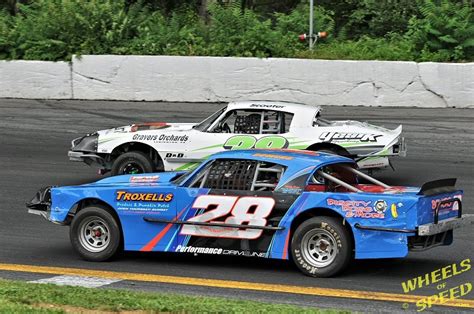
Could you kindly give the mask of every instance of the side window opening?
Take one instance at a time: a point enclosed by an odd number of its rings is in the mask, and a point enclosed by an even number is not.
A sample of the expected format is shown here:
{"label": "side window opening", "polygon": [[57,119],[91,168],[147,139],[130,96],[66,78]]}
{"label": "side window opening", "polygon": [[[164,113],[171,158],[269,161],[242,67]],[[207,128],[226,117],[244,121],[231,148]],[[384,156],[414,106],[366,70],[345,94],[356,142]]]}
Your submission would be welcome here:
{"label": "side window opening", "polygon": [[253,160],[241,160],[224,159],[220,160],[216,160],[203,177],[203,181],[200,182],[200,187],[215,189],[238,190],[250,190],[252,181],[254,175],[257,162]]}
{"label": "side window opening", "polygon": [[[358,192],[383,193],[384,191],[392,189],[390,186],[356,169],[351,165],[342,163],[340,164],[329,165],[318,169],[313,175],[309,184],[306,188],[307,191],[322,192]],[[369,181],[367,183],[360,184],[359,179],[363,179],[365,181]]]}
{"label": "side window opening", "polygon": [[251,188],[252,191],[274,191],[280,180],[284,172],[285,168],[282,166],[277,164],[261,162],[257,165]]}
{"label": "side window opening", "polygon": [[262,127],[261,125],[262,134],[281,134],[289,132],[290,125],[293,118],[293,114],[289,113],[273,111],[263,111],[262,116]]}
{"label": "side window opening", "polygon": [[253,134],[280,134],[289,132],[290,125],[294,114],[289,113],[267,110],[241,110],[241,109],[229,111],[226,115],[211,132],[218,133]]}
{"label": "side window opening", "polygon": [[354,186],[358,184],[358,179],[356,174],[348,170],[347,166],[343,165],[336,164],[322,167],[315,172],[311,179],[311,184],[314,185],[311,189],[312,191],[329,192],[348,192],[347,187],[344,186],[333,180],[329,179],[323,174],[326,174],[337,180],[341,181],[349,186]]}
{"label": "side window opening", "polygon": [[204,168],[195,178],[189,186],[192,188],[202,188],[232,190],[261,191],[274,191],[280,180],[285,170],[284,166],[272,163],[264,162],[259,162],[254,160],[232,159],[219,159],[213,161],[209,166]]}
{"label": "side window opening", "polygon": [[211,132],[218,133],[224,133],[247,134],[260,134],[261,128],[261,122],[262,116],[260,110],[242,110],[241,109],[229,111],[225,116]]}

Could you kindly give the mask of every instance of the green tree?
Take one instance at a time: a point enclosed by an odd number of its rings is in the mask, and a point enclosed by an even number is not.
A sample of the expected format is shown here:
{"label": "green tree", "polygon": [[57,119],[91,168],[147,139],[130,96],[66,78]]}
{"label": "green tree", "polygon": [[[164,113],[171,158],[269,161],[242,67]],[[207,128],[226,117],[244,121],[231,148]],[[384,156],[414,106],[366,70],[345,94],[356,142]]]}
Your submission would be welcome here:
{"label": "green tree", "polygon": [[420,5],[421,18],[411,18],[409,25],[409,30],[406,36],[414,43],[414,53],[417,54],[417,58],[424,61],[430,60],[435,61],[449,61],[472,60],[474,53],[474,21],[473,8],[471,3],[467,1],[463,2],[456,2],[445,0],[436,1],[430,0],[424,0]]}

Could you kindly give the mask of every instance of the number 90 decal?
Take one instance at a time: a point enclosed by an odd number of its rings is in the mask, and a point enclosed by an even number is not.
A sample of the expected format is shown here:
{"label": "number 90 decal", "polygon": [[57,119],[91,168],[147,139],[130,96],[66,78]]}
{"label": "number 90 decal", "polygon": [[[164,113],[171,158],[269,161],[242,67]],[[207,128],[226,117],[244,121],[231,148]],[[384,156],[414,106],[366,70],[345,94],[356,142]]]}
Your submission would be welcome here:
{"label": "number 90 decal", "polygon": [[259,149],[277,149],[286,148],[290,145],[286,138],[279,136],[266,136],[261,138],[257,140],[255,137],[247,135],[237,135],[229,138],[223,146],[224,149],[234,150],[239,149],[250,149],[254,148]]}
{"label": "number 90 decal", "polygon": [[[242,225],[266,226],[267,222],[266,218],[271,212],[275,204],[275,199],[268,197],[246,197],[230,196],[208,195],[204,195],[197,198],[192,207],[198,209],[206,209],[213,207],[212,209],[187,220],[189,222],[222,223],[222,221],[215,221],[216,219],[230,214],[223,223]],[[183,225],[180,234],[187,235],[205,237],[231,238],[244,239],[255,239],[261,236],[263,230],[255,229],[243,229],[224,227]]]}

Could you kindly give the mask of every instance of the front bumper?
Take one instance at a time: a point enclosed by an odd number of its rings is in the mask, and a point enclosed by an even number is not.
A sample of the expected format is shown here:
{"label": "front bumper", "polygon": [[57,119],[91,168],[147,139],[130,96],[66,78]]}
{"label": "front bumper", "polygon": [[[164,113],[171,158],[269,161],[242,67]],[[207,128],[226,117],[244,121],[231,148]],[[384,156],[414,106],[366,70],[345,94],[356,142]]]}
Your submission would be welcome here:
{"label": "front bumper", "polygon": [[41,216],[49,221],[50,212],[51,208],[51,185],[40,189],[33,198],[30,202],[26,203],[26,207],[28,208],[28,213]]}
{"label": "front bumper", "polygon": [[77,161],[84,162],[90,165],[92,163],[99,163],[99,164],[103,163],[103,158],[96,153],[98,149],[98,139],[99,135],[96,133],[92,133],[72,140],[71,145],[71,149],[68,153],[68,156],[71,161]]}
{"label": "front bumper", "polygon": [[103,165],[105,162],[104,158],[96,154],[91,152],[87,152],[70,150],[69,152],[68,150],[68,156],[71,161],[85,162],[87,164],[98,163],[96,164]]}

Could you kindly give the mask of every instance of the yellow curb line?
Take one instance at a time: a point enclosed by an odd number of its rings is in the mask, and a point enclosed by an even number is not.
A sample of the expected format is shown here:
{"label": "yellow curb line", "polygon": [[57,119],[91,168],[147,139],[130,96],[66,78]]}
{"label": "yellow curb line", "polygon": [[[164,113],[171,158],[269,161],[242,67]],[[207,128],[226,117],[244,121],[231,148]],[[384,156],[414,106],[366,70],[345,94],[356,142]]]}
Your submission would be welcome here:
{"label": "yellow curb line", "polygon": [[[114,279],[149,282],[154,282],[176,284],[222,288],[260,291],[309,295],[325,297],[331,297],[357,299],[364,300],[385,301],[409,303],[415,303],[419,300],[428,297],[420,295],[410,295],[369,291],[358,291],[343,289],[297,286],[247,282],[222,280],[174,276],[120,272],[73,268],[55,267],[39,266],[15,264],[6,264],[0,263],[0,270],[22,272],[63,275],[86,276]],[[474,308],[474,300],[462,299],[454,299],[438,305],[467,308]]]}

